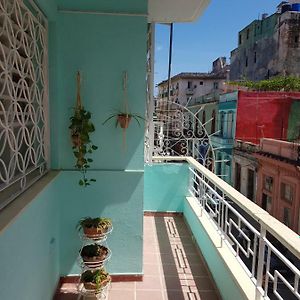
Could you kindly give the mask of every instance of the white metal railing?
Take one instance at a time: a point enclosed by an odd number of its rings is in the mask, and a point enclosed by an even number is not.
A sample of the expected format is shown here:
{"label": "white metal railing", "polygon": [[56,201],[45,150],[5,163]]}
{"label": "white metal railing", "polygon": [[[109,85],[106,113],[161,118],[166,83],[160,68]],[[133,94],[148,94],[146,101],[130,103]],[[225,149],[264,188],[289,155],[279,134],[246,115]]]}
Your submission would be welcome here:
{"label": "white metal railing", "polygon": [[191,157],[154,157],[153,160],[160,161],[176,160],[180,161],[184,160],[189,163],[190,175],[190,180],[189,191],[192,196],[198,199],[201,209],[209,218],[224,242],[233,253],[255,286],[256,290],[256,299],[300,299],[300,287],[299,283],[300,275],[300,237],[295,233],[264,210],[252,202]]}

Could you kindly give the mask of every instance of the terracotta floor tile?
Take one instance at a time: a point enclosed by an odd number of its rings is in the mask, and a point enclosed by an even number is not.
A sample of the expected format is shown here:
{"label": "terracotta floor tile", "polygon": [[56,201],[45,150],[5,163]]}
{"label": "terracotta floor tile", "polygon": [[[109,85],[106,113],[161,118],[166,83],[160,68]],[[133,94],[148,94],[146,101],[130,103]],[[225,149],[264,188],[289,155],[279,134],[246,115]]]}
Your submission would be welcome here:
{"label": "terracotta floor tile", "polygon": [[116,290],[134,290],[135,286],[135,282],[112,282],[111,285],[111,289]]}
{"label": "terracotta floor tile", "polygon": [[[144,217],[144,247],[143,251],[144,275],[142,282],[113,282],[110,289],[108,300],[220,300],[217,293],[214,289],[215,287],[211,280],[205,263],[201,254],[195,246],[189,231],[184,222],[182,217],[147,217]],[[63,284],[61,293],[56,300],[77,300],[78,296],[76,293],[77,289],[75,284]]]}
{"label": "terracotta floor tile", "polygon": [[180,280],[179,276],[165,276],[163,282],[163,288],[166,290],[175,290],[180,291],[185,287],[187,286],[187,282],[186,282],[185,278],[181,278]]}
{"label": "terracotta floor tile", "polygon": [[203,300],[220,300],[219,296],[218,295],[215,291],[202,291],[198,292],[200,293],[200,299]]}
{"label": "terracotta floor tile", "polygon": [[144,263],[143,268],[144,266],[144,275],[156,276],[160,275],[158,276],[162,275],[160,274],[161,272],[159,264],[148,263]]}
{"label": "terracotta floor tile", "polygon": [[142,282],[136,282],[136,290],[162,290],[162,286],[161,279],[159,275],[157,276],[144,275],[143,280]]}
{"label": "terracotta floor tile", "polygon": [[205,291],[214,290],[214,286],[210,278],[208,277],[195,277],[192,279],[187,279],[187,284],[192,287],[196,287],[199,291]]}
{"label": "terracotta floor tile", "polygon": [[[136,300],[164,300],[162,291],[145,291],[137,290],[136,293]],[[123,300],[121,297],[120,300],[122,299]]]}
{"label": "terracotta floor tile", "polygon": [[113,290],[110,290],[108,295],[108,300],[134,300],[135,298],[135,291],[133,290],[117,290],[111,289]]}

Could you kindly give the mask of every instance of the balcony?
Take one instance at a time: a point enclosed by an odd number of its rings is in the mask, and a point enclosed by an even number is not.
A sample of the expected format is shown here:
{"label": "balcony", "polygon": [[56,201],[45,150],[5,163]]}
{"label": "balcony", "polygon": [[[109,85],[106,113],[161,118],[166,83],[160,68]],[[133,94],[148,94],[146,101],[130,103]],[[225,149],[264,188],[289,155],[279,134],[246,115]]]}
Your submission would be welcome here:
{"label": "balcony", "polygon": [[194,95],[195,89],[193,88],[187,88],[185,91],[186,95],[190,96]]}

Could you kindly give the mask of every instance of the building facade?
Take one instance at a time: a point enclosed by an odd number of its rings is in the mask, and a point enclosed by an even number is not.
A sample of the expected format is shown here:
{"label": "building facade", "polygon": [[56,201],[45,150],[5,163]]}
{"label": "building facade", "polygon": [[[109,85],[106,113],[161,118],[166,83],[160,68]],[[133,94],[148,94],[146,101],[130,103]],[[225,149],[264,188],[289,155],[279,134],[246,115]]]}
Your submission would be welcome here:
{"label": "building facade", "polygon": [[236,132],[236,139],[256,144],[259,144],[261,138],[271,138],[281,140],[288,140],[293,141],[299,139],[300,131],[300,92],[277,92],[239,91],[238,94],[237,117]]}
{"label": "building facade", "polygon": [[282,222],[296,232],[300,233],[300,156],[300,144],[270,139],[262,139],[260,147],[260,151],[254,154],[260,166],[257,176],[257,204],[267,211],[273,216]]}
{"label": "building facade", "polygon": [[263,13],[262,19],[254,21],[238,33],[238,47],[231,52],[231,57],[230,80],[242,80],[244,79],[257,81],[280,75],[285,76],[291,75],[300,76],[300,53],[299,49],[300,45],[300,16],[299,7],[295,4],[281,4],[278,8],[277,12],[269,16]]}
{"label": "building facade", "polygon": [[257,181],[257,177],[258,163],[256,159],[253,154],[258,150],[258,146],[255,144],[239,140],[235,140],[234,144],[232,166],[232,181],[234,188],[240,192],[253,202],[256,202]]}
{"label": "building facade", "polygon": [[212,144],[215,150],[215,173],[228,183],[231,184],[232,160],[232,154],[234,142],[235,135],[236,113],[236,106],[237,102],[238,92],[232,92],[220,95],[220,98],[218,106],[217,129],[216,133],[211,137]]}
{"label": "building facade", "polygon": [[[170,91],[170,101],[178,104],[185,105],[189,103],[195,103],[199,97],[210,94],[218,94],[224,91],[224,87],[228,77],[229,66],[226,63],[226,58],[217,58],[213,63],[213,68],[212,72],[208,73],[192,72],[183,72],[176,75],[171,78]],[[166,102],[168,99],[168,80],[164,80],[158,84],[158,100],[160,104]]]}

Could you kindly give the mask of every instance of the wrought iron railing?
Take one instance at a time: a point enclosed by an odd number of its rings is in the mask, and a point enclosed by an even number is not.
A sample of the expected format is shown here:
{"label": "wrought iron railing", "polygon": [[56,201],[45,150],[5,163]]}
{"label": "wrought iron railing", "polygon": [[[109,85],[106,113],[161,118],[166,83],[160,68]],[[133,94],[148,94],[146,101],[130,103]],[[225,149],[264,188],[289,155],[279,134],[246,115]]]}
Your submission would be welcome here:
{"label": "wrought iron railing", "polygon": [[[256,299],[300,299],[300,287],[299,283],[300,275],[300,239],[298,235],[274,218],[261,208],[252,202],[191,157],[182,157],[177,160],[186,160],[189,164],[190,176],[189,193],[197,199],[201,209],[211,221],[215,228],[226,245],[230,249],[253,283],[256,290]],[[176,160],[174,157],[156,157],[155,160],[163,161]]]}

